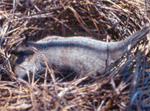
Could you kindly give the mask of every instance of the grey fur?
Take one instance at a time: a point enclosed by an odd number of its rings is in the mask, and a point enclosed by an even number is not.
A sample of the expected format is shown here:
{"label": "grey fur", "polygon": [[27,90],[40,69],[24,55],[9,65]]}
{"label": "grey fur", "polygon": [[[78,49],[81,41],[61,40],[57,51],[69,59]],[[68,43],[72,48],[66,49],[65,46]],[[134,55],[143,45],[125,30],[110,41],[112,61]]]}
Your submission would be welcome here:
{"label": "grey fur", "polygon": [[[46,57],[50,65],[54,66],[59,69],[68,68],[72,69],[79,74],[83,74],[83,76],[90,72],[94,72],[90,75],[92,76],[96,76],[97,74],[101,74],[105,71],[106,67],[106,62],[108,66],[113,62],[117,60],[121,57],[128,51],[140,40],[146,36],[150,29],[150,27],[144,27],[143,29],[137,32],[131,36],[124,40],[119,42],[109,42],[109,43],[96,40],[90,38],[82,37],[69,37],[67,38],[55,36],[49,36],[43,39],[36,42],[28,42],[24,45],[18,47],[16,51],[17,56],[18,54],[18,59],[16,60],[16,64],[17,64],[14,69],[14,71],[19,78],[24,78],[27,74],[26,70],[27,70],[31,73],[40,71],[41,70],[45,67],[43,59],[40,55],[40,54],[36,53],[33,51],[33,47],[37,49],[40,53]],[[33,68],[35,65],[35,69]]]}

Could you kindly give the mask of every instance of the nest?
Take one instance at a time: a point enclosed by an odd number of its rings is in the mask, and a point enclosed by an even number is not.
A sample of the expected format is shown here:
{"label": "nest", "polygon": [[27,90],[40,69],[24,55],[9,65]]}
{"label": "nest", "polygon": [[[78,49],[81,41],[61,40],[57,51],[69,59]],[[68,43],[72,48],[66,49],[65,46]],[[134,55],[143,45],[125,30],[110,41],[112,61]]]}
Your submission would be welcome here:
{"label": "nest", "polygon": [[111,110],[149,110],[150,106],[150,79],[150,54],[149,50],[150,48],[147,39],[141,41],[127,54],[126,54],[115,63],[111,67],[108,75],[104,77],[98,77],[88,83],[83,85],[82,82],[88,77],[80,78],[76,78],[69,82],[59,82],[55,79],[48,82],[45,78],[44,82],[33,81],[30,83],[16,77],[15,73],[13,72],[14,60],[15,57],[11,54],[9,52],[17,47],[21,43],[29,41],[36,41],[50,35],[55,35],[68,37],[69,36],[80,36],[91,37],[103,41],[119,41],[123,40],[150,23],[150,1],[136,0],[129,1],[125,0],[55,0],[1,0],[0,5],[0,27],[1,31],[0,36],[0,78],[1,78],[0,85],[0,110],[72,110],[95,110],[99,111],[102,110],[106,111]]}

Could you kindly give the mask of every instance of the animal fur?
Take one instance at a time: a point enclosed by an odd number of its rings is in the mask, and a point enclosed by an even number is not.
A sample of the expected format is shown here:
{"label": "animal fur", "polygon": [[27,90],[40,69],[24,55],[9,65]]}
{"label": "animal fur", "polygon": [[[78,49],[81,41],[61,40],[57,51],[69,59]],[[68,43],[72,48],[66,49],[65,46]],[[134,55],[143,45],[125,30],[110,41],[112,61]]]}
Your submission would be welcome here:
{"label": "animal fur", "polygon": [[14,71],[19,78],[25,78],[27,74],[27,69],[31,74],[34,72],[38,72],[42,70],[46,67],[42,56],[34,51],[33,52],[33,48],[37,49],[39,52],[47,58],[49,64],[55,69],[66,71],[71,71],[76,73],[77,74],[81,74],[84,76],[88,73],[92,72],[90,76],[96,76],[101,74],[105,72],[107,66],[114,62],[120,58],[127,52],[139,41],[146,36],[150,29],[150,27],[144,27],[143,29],[137,32],[126,39],[122,41],[118,42],[104,42],[84,37],[69,37],[67,38],[55,36],[49,36],[43,39],[36,42],[28,42],[23,45],[19,46],[16,50],[15,53],[17,56],[16,65],[14,69]]}

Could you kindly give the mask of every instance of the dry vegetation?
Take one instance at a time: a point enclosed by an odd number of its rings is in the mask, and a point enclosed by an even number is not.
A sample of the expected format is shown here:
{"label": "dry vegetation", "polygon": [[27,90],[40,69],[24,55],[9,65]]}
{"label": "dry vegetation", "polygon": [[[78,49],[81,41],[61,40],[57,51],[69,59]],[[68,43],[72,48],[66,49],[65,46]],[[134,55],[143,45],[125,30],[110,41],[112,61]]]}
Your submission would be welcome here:
{"label": "dry vegetation", "polygon": [[[91,36],[97,39],[105,41],[107,40],[112,41],[118,41],[123,40],[134,33],[135,31],[139,30],[146,25],[149,25],[150,21],[150,0],[141,1],[143,0],[1,0],[0,3],[0,71],[0,110],[46,110],[54,110],[58,111],[65,110],[74,110],[79,111],[94,110],[98,111],[102,110],[106,111],[111,110],[150,110],[150,53],[149,51],[150,47],[148,43],[148,37],[135,46],[131,51],[111,66],[110,72],[107,72],[107,76],[103,77],[98,77],[87,84],[80,84],[87,78],[79,78],[69,82],[60,82],[54,78],[49,82],[45,79],[43,83],[41,82],[33,81],[29,83],[16,77],[13,71],[14,61],[15,57],[8,52],[14,49],[23,42],[30,41],[36,41],[48,35],[71,36],[81,35],[82,36]],[[53,75],[51,70],[50,75]]]}

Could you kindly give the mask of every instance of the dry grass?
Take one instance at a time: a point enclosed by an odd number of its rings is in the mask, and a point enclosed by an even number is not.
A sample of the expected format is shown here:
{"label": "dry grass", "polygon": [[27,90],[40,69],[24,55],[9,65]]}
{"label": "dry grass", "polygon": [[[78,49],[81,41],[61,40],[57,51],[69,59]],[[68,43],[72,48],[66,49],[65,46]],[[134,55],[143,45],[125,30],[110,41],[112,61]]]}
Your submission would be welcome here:
{"label": "dry grass", "polygon": [[[0,110],[51,110],[94,110],[98,111],[102,110],[106,111],[111,110],[150,110],[150,53],[149,51],[150,47],[148,42],[146,39],[142,41],[129,53],[112,65],[110,72],[108,72],[108,76],[94,79],[88,84],[81,84],[86,78],[81,78],[68,82],[60,82],[53,77],[49,83],[46,78],[42,84],[33,80],[30,84],[16,77],[13,71],[14,61],[15,57],[9,53],[9,52],[17,47],[20,43],[33,40],[36,41],[48,35],[71,36],[81,35],[82,36],[91,36],[97,39],[105,41],[107,40],[112,41],[119,41],[124,39],[136,31],[149,24],[150,22],[150,0],[141,1],[143,0],[101,0],[12,0],[1,0],[0,3],[0,50],[0,79],[1,77],[0,86]],[[51,69],[47,67],[47,71],[52,75],[54,75]],[[46,72],[45,77],[48,76]]]}

